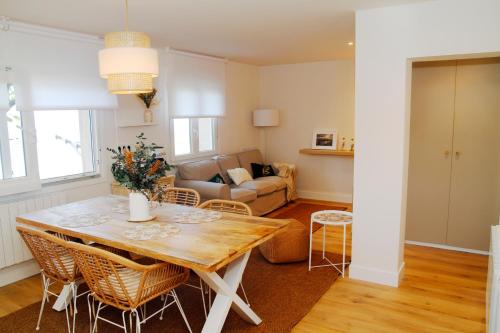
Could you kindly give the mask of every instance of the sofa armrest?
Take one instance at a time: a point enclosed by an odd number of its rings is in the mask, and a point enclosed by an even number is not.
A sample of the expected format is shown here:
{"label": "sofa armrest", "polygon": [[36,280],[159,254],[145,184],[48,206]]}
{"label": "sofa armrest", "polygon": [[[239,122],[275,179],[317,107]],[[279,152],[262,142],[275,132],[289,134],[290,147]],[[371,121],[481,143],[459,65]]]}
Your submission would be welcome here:
{"label": "sofa armrest", "polygon": [[203,199],[207,200],[212,199],[221,199],[230,200],[230,188],[227,184],[211,183],[213,182],[194,180],[189,180],[175,179],[175,187],[180,187],[193,189],[197,191]]}

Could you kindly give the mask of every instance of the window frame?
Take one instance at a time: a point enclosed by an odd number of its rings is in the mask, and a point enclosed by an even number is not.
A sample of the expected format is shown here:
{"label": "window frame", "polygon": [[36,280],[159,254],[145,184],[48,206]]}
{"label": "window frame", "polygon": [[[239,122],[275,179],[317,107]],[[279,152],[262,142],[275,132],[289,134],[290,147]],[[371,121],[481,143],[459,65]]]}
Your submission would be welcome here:
{"label": "window frame", "polygon": [[38,190],[41,188],[41,184],[38,172],[37,154],[36,147],[36,132],[34,126],[34,115],[32,111],[21,111],[20,113],[21,117],[25,166],[26,175],[22,177],[4,179],[0,180],[0,196],[5,196],[24,192],[28,192]]}
{"label": "window frame", "polygon": [[[175,162],[180,161],[194,160],[206,157],[211,157],[217,155],[219,150],[218,137],[218,117],[171,117],[170,120],[170,139],[171,145],[170,152],[171,160]],[[190,154],[175,155],[175,136],[174,119],[185,119],[189,119],[190,139]],[[192,121],[195,120],[201,119],[204,118],[210,118],[212,121],[212,142],[213,148],[212,150],[200,152],[199,149],[199,138],[198,121]]]}
{"label": "window frame", "polygon": [[46,185],[54,185],[67,182],[74,182],[93,177],[97,177],[101,176],[102,165],[99,130],[97,126],[97,115],[94,109],[78,109],[78,111],[88,111],[91,117],[90,121],[91,127],[93,164],[94,162],[95,171],[65,176],[50,178],[44,180],[40,179],[38,163],[37,140],[34,115],[35,111],[31,110],[27,111],[21,111],[22,131],[24,146],[24,154],[25,160],[26,176],[0,180],[0,197],[2,197],[39,190]]}
{"label": "window frame", "polygon": [[[100,175],[101,166],[100,151],[99,139],[97,131],[97,127],[96,115],[95,110],[89,109],[78,109],[80,118],[80,127],[82,123],[81,115],[82,111],[85,112],[89,112],[90,118],[91,144],[92,154],[92,158],[95,170],[92,172],[85,172],[77,174],[63,176],[43,179],[40,179],[42,186],[49,184],[55,184],[63,182],[74,181],[80,180],[85,178],[96,177]],[[43,110],[36,110],[39,111],[45,111]]]}

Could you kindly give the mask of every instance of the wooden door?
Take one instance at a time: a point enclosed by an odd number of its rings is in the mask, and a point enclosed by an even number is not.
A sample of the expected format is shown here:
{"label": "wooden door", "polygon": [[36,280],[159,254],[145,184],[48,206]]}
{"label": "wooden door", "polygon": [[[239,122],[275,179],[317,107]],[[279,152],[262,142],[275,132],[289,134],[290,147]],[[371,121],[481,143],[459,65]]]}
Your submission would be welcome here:
{"label": "wooden door", "polygon": [[453,138],[453,126],[456,62],[451,62],[414,64],[412,78],[410,148],[408,183],[406,235],[407,240],[431,243],[445,244],[446,240],[450,183],[452,142]]}
{"label": "wooden door", "polygon": [[449,245],[472,249],[488,250],[489,242],[490,226],[498,223],[500,212],[500,58],[489,60],[475,60],[459,61],[457,68],[453,155],[447,241]]}

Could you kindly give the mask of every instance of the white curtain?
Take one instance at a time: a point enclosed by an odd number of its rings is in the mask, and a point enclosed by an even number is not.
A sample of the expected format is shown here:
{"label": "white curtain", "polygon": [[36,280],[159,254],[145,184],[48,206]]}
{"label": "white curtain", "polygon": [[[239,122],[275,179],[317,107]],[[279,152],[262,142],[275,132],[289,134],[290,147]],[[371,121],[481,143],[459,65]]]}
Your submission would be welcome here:
{"label": "white curtain", "polygon": [[175,118],[198,117],[220,117],[225,115],[225,86],[226,66],[224,60],[214,59],[207,57],[192,55],[181,52],[173,51],[167,52],[167,76],[166,80],[167,84],[168,108],[169,116]]}
{"label": "white curtain", "polygon": [[77,109],[115,109],[117,105],[116,97],[108,93],[105,80],[99,78],[97,54],[102,45],[97,41],[72,39],[63,35],[61,38],[32,32],[18,31],[12,28],[7,32],[2,32],[4,41],[1,46],[5,49],[3,57],[6,64],[12,68],[9,77],[15,87],[17,109],[22,110],[54,110]]}

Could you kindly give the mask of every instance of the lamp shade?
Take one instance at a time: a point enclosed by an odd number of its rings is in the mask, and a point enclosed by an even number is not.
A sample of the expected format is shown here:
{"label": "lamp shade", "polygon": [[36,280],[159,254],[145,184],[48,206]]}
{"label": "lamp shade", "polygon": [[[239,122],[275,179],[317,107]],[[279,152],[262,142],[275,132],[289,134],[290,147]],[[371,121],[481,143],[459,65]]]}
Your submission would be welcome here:
{"label": "lamp shade", "polygon": [[275,109],[259,109],[253,111],[253,125],[257,127],[267,127],[278,126],[279,124],[279,111]]}
{"label": "lamp shade", "polygon": [[114,94],[134,94],[151,92],[153,88],[153,78],[158,76],[159,68],[157,50],[150,48],[150,40],[148,36],[142,32],[123,31],[109,33],[105,35],[105,49],[99,51],[99,68],[100,76],[108,80],[108,90]]}

